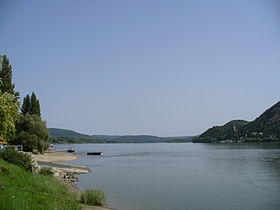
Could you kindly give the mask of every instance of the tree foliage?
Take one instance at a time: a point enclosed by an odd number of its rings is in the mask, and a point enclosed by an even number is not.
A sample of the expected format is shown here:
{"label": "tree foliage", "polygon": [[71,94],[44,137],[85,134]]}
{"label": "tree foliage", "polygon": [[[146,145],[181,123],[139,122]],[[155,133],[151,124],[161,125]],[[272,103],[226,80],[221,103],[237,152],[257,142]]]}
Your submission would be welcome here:
{"label": "tree foliage", "polygon": [[23,115],[24,115],[30,112],[30,96],[28,95],[25,96],[27,97],[24,97],[22,106],[21,111]]}
{"label": "tree foliage", "polygon": [[30,114],[34,114],[38,116],[41,116],[40,105],[39,99],[37,99],[37,98],[34,92],[33,92],[31,96],[30,103]]}
{"label": "tree foliage", "polygon": [[19,144],[23,145],[23,147],[24,151],[28,151],[31,152],[37,150],[41,152],[45,151],[48,147],[48,138],[49,136],[46,124],[40,117],[36,115],[32,115],[28,114],[25,115],[21,114],[16,124],[16,136],[13,142],[11,143],[15,144]]}
{"label": "tree foliage", "polygon": [[18,93],[13,90],[15,86],[12,82],[12,69],[9,63],[9,59],[4,55],[5,56],[0,56],[0,137],[4,138],[5,141],[9,140],[13,135],[15,131],[15,121],[18,115],[18,113],[19,105],[17,101]]}
{"label": "tree foliage", "polygon": [[10,64],[9,65],[9,60],[6,55],[4,55],[0,57],[1,63],[0,76],[0,80],[1,78],[2,83],[0,87],[1,92],[4,93],[6,92],[11,94],[14,95],[18,100],[19,94],[19,93],[14,90],[15,86],[15,85],[12,81],[12,68]]}
{"label": "tree foliage", "polygon": [[[12,81],[12,68],[6,55],[2,55],[4,56],[0,56],[0,137],[10,141],[7,143],[14,144],[22,144],[25,151],[31,151],[38,150],[40,153],[47,149],[48,145],[47,141],[48,139],[48,131],[46,127],[46,124],[41,118],[40,104],[34,92],[32,93],[31,97],[28,95],[24,98],[23,103],[21,110],[23,114],[20,116],[18,112],[19,108],[19,104],[17,101],[19,93],[14,90],[15,86]],[[13,135],[16,138],[12,139]]]}
{"label": "tree foliage", "polygon": [[22,106],[21,111],[23,115],[28,114],[32,115],[34,114],[40,117],[41,116],[40,103],[38,98],[37,100],[37,98],[34,92],[33,92],[31,96],[31,98],[28,94],[23,100],[23,102]]}
{"label": "tree foliage", "polygon": [[0,90],[0,136],[4,138],[6,140],[8,140],[14,135],[15,131],[15,122],[18,116],[19,103],[15,102],[15,96],[7,92],[3,93]]}

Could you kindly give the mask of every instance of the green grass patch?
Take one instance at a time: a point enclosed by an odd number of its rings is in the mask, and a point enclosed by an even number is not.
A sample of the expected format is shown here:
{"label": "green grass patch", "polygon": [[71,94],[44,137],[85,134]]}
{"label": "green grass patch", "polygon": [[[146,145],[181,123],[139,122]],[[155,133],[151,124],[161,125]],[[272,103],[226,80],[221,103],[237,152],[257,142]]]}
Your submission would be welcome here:
{"label": "green grass patch", "polygon": [[53,174],[52,168],[50,167],[41,167],[40,172],[39,170],[39,174],[47,176],[52,176]]}
{"label": "green grass patch", "polygon": [[76,200],[75,195],[69,192],[63,184],[51,177],[38,174],[33,174],[16,165],[10,164],[0,159],[0,209],[3,210],[54,210],[52,209],[61,210],[67,209],[72,210],[76,210],[81,209],[80,203]]}
{"label": "green grass patch", "polygon": [[87,190],[81,194],[81,202],[84,204],[92,205],[96,206],[100,206],[105,202],[106,198],[105,193],[100,189],[89,189],[91,190]]}

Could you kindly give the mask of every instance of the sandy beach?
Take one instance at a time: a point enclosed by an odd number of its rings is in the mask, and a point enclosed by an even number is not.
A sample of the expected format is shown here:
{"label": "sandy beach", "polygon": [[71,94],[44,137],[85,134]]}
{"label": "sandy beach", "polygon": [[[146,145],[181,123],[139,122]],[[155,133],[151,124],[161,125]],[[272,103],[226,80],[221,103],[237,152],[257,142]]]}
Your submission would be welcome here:
{"label": "sandy beach", "polygon": [[80,156],[76,154],[67,153],[65,152],[49,151],[43,154],[34,155],[37,161],[49,162],[56,163],[60,163],[75,160]]}

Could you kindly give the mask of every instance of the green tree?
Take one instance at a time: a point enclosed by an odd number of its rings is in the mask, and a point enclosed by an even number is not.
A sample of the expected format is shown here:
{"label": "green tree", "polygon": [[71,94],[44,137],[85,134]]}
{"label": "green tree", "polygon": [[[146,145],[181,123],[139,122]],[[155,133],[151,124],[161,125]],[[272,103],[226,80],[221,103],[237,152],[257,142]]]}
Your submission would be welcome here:
{"label": "green tree", "polygon": [[29,114],[34,115],[32,114],[39,116],[40,118],[41,114],[40,107],[40,103],[36,96],[34,92],[33,92],[31,96],[30,103],[30,107]]}
{"label": "green tree", "polygon": [[40,117],[41,117],[40,103],[38,98],[35,104],[37,104],[35,106],[36,108],[34,114]]}
{"label": "green tree", "polygon": [[26,113],[30,113],[30,103],[31,105],[30,96],[28,95],[25,96],[27,97],[24,97],[22,106],[21,111],[23,115],[28,114]]}
{"label": "green tree", "polygon": [[9,60],[6,55],[4,55],[0,57],[1,62],[0,77],[0,78],[2,82],[2,86],[1,84],[0,90],[4,93],[6,92],[12,94],[16,97],[16,101],[19,97],[19,93],[14,91],[15,86],[12,82],[12,68],[10,64],[9,65]]}
{"label": "green tree", "polygon": [[40,151],[41,152],[45,151],[48,147],[48,136],[49,138],[48,130],[46,126],[46,122],[42,120],[39,116],[35,115],[26,114],[26,115],[21,114],[17,122],[16,123],[16,136],[14,140],[13,139],[12,144],[19,144],[23,145],[24,152],[25,151],[32,152],[36,150]]}
{"label": "green tree", "polygon": [[3,140],[9,141],[14,134],[15,132],[15,122],[18,116],[19,103],[15,102],[15,96],[7,92],[3,93],[0,90],[0,136],[5,139]]}

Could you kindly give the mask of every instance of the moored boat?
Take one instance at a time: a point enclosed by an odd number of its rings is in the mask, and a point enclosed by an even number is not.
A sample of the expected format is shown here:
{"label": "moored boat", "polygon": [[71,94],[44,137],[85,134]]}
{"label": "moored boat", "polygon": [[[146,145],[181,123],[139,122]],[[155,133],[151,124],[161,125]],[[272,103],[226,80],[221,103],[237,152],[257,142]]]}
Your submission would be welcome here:
{"label": "moored boat", "polygon": [[103,155],[103,152],[87,152],[87,155]]}
{"label": "moored boat", "polygon": [[70,153],[74,153],[75,151],[75,149],[70,148],[66,150],[68,151],[66,152]]}

